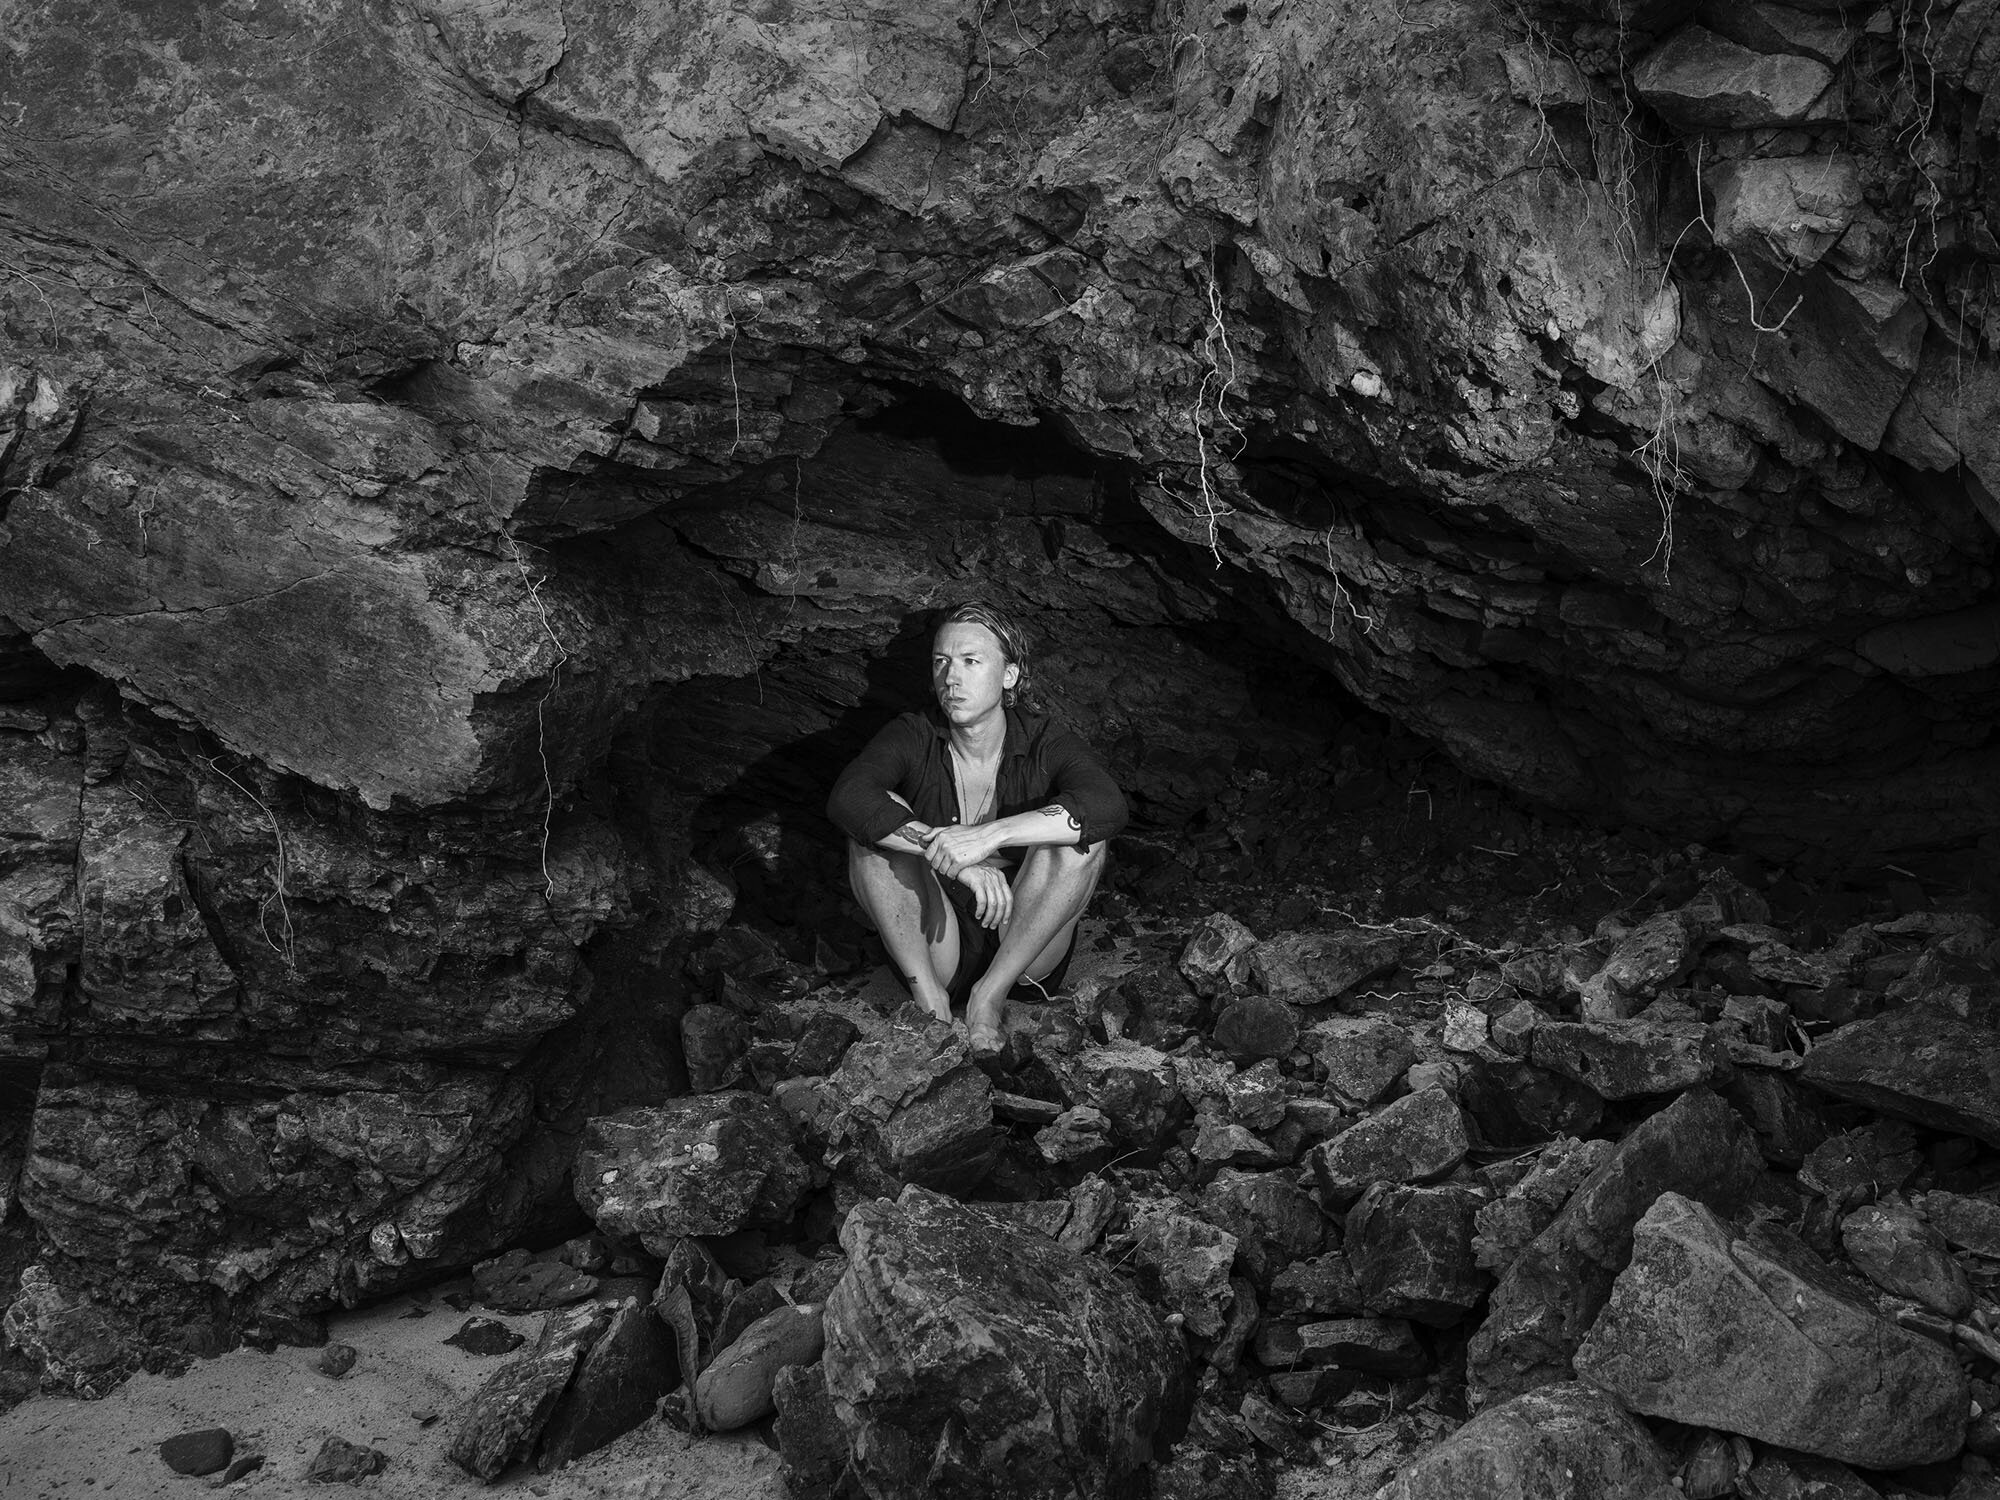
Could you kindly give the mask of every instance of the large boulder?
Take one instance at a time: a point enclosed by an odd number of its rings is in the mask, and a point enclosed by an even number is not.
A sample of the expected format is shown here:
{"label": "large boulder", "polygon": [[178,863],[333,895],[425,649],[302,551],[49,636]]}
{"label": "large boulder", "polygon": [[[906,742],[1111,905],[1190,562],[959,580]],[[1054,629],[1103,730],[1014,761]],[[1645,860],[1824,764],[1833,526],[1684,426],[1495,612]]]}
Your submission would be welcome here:
{"label": "large boulder", "polygon": [[1542,1023],[1531,1032],[1529,1056],[1534,1065],[1589,1087],[1607,1101],[1670,1094],[1721,1081],[1730,1071],[1729,1061],[1709,1028],[1696,1021],[1585,1021],[1573,1023]]}
{"label": "large boulder", "polygon": [[1174,1440],[1185,1422],[1190,1393],[1184,1351],[1151,1310],[1103,1263],[920,1188],[910,1187],[895,1202],[867,1201],[850,1212],[840,1236],[850,1262],[826,1309],[825,1379],[849,1438],[853,1470],[873,1500],[911,1500],[943,1494],[999,1500],[1051,1500],[1135,1494],[1157,1439]]}
{"label": "large boulder", "polygon": [[1268,994],[1291,1004],[1314,1005],[1337,999],[1363,981],[1395,969],[1413,942],[1409,936],[1394,931],[1356,927],[1346,929],[1281,933],[1258,944],[1249,954],[1249,971]]}
{"label": "large boulder", "polygon": [[1737,1433],[1862,1467],[1893,1468],[1950,1458],[1962,1448],[1970,1400],[1967,1380],[1950,1349],[1884,1319],[1797,1240],[1761,1224],[1741,1234],[1704,1205],[1666,1191],[1636,1226],[1632,1259],[1575,1358],[1576,1371],[1643,1414]]}
{"label": "large boulder", "polygon": [[818,1091],[828,1166],[854,1174],[867,1192],[890,1194],[911,1183],[947,1193],[966,1193],[987,1175],[1000,1149],[1001,1138],[994,1125],[992,1084],[974,1062],[963,1038],[936,1024],[897,1025],[881,1036],[852,1044]]}
{"label": "large boulder", "polygon": [[1580,1382],[1565,1382],[1523,1394],[1478,1415],[1381,1491],[1376,1500],[1681,1500],[1666,1455],[1648,1431],[1602,1391]]}
{"label": "large boulder", "polygon": [[1463,1113],[1454,1098],[1442,1087],[1431,1086],[1401,1098],[1312,1150],[1307,1159],[1327,1208],[1343,1211],[1374,1182],[1417,1182],[1444,1176],[1465,1157],[1469,1144]]}
{"label": "large boulder", "polygon": [[1973,1025],[1930,1007],[1912,1006],[1845,1026],[1817,1044],[1800,1070],[1802,1080],[1825,1093],[1939,1130],[1971,1136],[2000,1147],[2000,1033]]}
{"label": "large boulder", "polygon": [[1484,1295],[1489,1281],[1477,1264],[1473,1244],[1475,1215],[1486,1199],[1474,1189],[1453,1185],[1422,1187],[1378,1184],[1362,1196],[1344,1220],[1345,1252],[1366,1309],[1375,1314],[1407,1318],[1435,1327],[1446,1327],[1462,1318]]}
{"label": "large boulder", "polygon": [[795,1148],[789,1122],[780,1107],[760,1095],[734,1091],[688,1097],[590,1120],[579,1150],[575,1174],[577,1201],[605,1233],[615,1238],[638,1238],[653,1255],[666,1256],[676,1240],[689,1235],[727,1235],[744,1228],[780,1226],[790,1218],[812,1181],[812,1170]]}
{"label": "large boulder", "polygon": [[1753,1137],[1732,1110],[1713,1094],[1694,1090],[1637,1126],[1573,1194],[1546,1229],[1515,1257],[1493,1293],[1487,1318],[1470,1344],[1468,1379],[1477,1400],[1497,1400],[1570,1377],[1570,1360],[1631,1256],[1632,1228],[1662,1192],[1673,1190],[1728,1210],[1740,1205],[1762,1172],[1762,1160]]}

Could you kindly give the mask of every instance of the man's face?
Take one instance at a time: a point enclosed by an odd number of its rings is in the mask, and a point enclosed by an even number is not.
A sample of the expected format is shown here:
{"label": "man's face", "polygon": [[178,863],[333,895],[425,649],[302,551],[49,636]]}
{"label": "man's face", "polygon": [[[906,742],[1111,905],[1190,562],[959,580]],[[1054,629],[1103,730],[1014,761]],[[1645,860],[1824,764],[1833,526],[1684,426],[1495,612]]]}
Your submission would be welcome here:
{"label": "man's face", "polygon": [[986,626],[955,621],[942,628],[934,640],[932,658],[933,689],[947,718],[955,725],[973,723],[1002,706],[1004,691],[1016,684],[1020,670],[1006,660],[997,636]]}

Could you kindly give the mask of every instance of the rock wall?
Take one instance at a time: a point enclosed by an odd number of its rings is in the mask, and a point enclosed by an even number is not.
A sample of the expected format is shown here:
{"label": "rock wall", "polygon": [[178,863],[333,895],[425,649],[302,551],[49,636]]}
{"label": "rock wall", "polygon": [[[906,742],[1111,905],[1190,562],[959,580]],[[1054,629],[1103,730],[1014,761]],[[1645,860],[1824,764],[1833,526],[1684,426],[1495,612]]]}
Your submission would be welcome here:
{"label": "rock wall", "polygon": [[[471,1254],[532,1222],[586,1104],[672,1091],[679,954],[730,898],[689,856],[726,849],[748,879],[808,890],[815,777],[895,696],[915,612],[977,589],[1029,607],[1066,666],[1051,684],[1164,821],[1204,806],[1218,766],[1313,753],[1347,690],[1446,746],[1465,767],[1574,812],[1775,847],[1891,848],[1996,829],[1993,433],[1985,0],[1949,7],[1569,6],[1040,3],[810,7],[255,0],[188,8],[67,3],[19,6],[0,54],[0,599],[2,1015],[20,1067],[49,1067],[19,1189],[55,1255],[100,1289],[140,1264],[244,1306],[307,1307]],[[947,414],[953,402],[1019,435],[1011,445]],[[626,1066],[592,1083],[607,1033]]]}

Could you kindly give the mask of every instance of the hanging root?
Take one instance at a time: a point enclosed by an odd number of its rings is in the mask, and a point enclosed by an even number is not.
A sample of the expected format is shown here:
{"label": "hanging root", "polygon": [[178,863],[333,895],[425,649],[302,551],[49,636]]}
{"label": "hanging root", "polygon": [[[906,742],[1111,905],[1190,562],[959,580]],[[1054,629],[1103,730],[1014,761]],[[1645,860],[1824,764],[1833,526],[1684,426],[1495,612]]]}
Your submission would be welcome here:
{"label": "hanging root", "polygon": [[1661,563],[1663,581],[1670,582],[1675,539],[1674,530],[1676,501],[1690,487],[1686,471],[1682,464],[1678,436],[1680,422],[1678,393],[1659,374],[1656,367],[1653,372],[1658,412],[1652,433],[1634,454],[1647,473],[1661,514],[1661,528],[1653,550],[1640,567]]}
{"label": "hanging root", "polygon": [[1231,509],[1219,501],[1211,474],[1211,462],[1207,428],[1210,423],[1233,436],[1239,454],[1247,436],[1225,406],[1226,399],[1236,391],[1238,370],[1225,319],[1219,285],[1211,261],[1207,286],[1209,318],[1202,346],[1203,373],[1187,418],[1197,444],[1198,488],[1197,502],[1190,507],[1206,525],[1207,545],[1217,568],[1222,566],[1218,522]]}
{"label": "hanging root", "polygon": [[[288,854],[281,826],[272,809],[250,789],[221,767],[218,757],[202,757],[209,768],[257,806],[269,822],[275,845],[275,853],[272,867],[273,891],[259,902],[259,931],[269,947],[282,958],[289,975],[297,973],[295,933],[287,902],[289,870]],[[281,940],[272,936],[269,918],[273,904],[278,910]]]}
{"label": "hanging root", "polygon": [[544,782],[545,799],[539,850],[540,868],[543,875],[545,900],[553,901],[554,884],[548,860],[553,814],[554,790],[546,743],[546,706],[559,687],[561,669],[571,657],[556,634],[539,590],[546,579],[535,578],[528,570],[518,542],[511,533],[504,533],[529,599],[534,606],[546,635],[558,656],[551,670],[549,683],[536,705],[538,751]]}
{"label": "hanging root", "polygon": [[1336,564],[1331,543],[1335,528],[1330,525],[1323,541],[1327,569],[1334,582],[1334,609],[1330,611],[1329,629],[1338,622],[1338,609],[1344,606],[1348,613],[1360,625],[1363,636],[1371,633],[1377,622],[1375,615],[1362,613],[1356,605]]}

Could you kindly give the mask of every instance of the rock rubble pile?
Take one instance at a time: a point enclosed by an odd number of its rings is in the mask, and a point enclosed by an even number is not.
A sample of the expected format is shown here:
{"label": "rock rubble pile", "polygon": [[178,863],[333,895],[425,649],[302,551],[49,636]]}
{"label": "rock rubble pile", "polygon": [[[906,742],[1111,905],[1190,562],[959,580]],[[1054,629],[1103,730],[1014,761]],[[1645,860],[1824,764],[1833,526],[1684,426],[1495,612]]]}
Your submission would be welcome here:
{"label": "rock rubble pile", "polygon": [[1228,914],[1107,932],[1108,961],[1052,1005],[1015,1008],[1004,1057],[982,1072],[956,1033],[907,1006],[885,1014],[852,979],[782,997],[751,984],[725,990],[741,1028],[688,1019],[714,1047],[703,1092],[592,1121],[576,1181],[606,1254],[654,1279],[615,1304],[576,1287],[575,1257],[495,1263],[480,1284],[495,1306],[529,1284],[570,1305],[455,1418],[452,1456],[489,1480],[520,1459],[553,1465],[659,1410],[699,1432],[770,1418],[798,1500],[867,1496],[1272,1495],[1287,1469],[1391,1500],[1993,1495],[2000,1444],[2000,1119],[2000,932],[1977,914],[1922,911],[1830,929],[1778,923],[1761,895],[1721,868],[1683,872],[1650,911],[1491,948],[1429,918],[1367,923],[1329,912],[1262,938]]}

